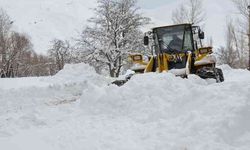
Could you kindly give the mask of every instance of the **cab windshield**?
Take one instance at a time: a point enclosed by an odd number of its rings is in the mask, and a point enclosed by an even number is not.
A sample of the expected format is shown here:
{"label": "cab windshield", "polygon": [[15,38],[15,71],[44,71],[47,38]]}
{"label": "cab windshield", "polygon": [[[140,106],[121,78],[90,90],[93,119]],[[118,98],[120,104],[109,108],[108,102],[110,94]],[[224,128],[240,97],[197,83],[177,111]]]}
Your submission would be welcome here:
{"label": "cab windshield", "polygon": [[157,39],[156,41],[158,42],[159,48],[158,46],[158,51],[163,52],[179,51],[188,50],[193,50],[192,38],[192,34],[191,27],[186,25],[182,25],[178,26],[164,27],[155,29],[155,31]]}

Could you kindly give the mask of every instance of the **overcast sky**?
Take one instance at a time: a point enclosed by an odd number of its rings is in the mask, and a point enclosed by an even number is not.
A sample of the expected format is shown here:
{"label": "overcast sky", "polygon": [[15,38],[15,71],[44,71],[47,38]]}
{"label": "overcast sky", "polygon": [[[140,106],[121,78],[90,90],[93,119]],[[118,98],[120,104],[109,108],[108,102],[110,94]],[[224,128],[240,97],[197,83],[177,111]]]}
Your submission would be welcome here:
{"label": "overcast sky", "polygon": [[164,5],[171,3],[174,3],[178,0],[154,0],[156,1],[152,0],[138,0],[138,4],[143,8],[148,9],[153,9],[161,6]]}

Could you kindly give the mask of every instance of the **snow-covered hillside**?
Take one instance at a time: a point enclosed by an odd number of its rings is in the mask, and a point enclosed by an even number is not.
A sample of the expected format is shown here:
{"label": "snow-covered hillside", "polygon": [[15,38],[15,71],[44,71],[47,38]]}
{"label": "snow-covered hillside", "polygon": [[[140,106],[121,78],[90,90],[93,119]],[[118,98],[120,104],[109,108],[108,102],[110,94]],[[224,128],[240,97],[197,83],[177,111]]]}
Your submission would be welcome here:
{"label": "snow-covered hillside", "polygon": [[[95,8],[96,4],[96,0],[0,0],[0,7],[6,10],[14,22],[14,28],[21,32],[27,33],[30,37],[36,51],[42,53],[46,53],[50,45],[50,43],[54,38],[67,39],[75,38],[85,25],[87,20],[94,14],[91,8]],[[229,15],[236,14],[231,1],[205,0],[204,3],[204,9],[207,11],[205,31],[208,38],[213,37],[214,41],[214,46],[220,46],[225,44],[224,36],[225,22]],[[138,3],[145,15],[153,19],[151,24],[142,30],[147,31],[151,28],[162,25],[167,25],[172,24],[171,17],[172,11],[177,8],[180,3],[185,0],[163,0],[153,1],[139,0]]]}
{"label": "snow-covered hillside", "polygon": [[193,75],[186,79],[179,78],[167,73],[157,74],[152,73],[134,76],[128,83],[121,87],[117,87],[113,85],[108,86],[110,79],[97,75],[92,68],[84,64],[68,65],[63,70],[53,77],[35,78],[7,79],[0,79],[0,148],[6,150],[45,150],[90,150],[94,149],[101,150],[194,150],[248,150],[250,146],[250,75],[249,71],[243,70],[234,70],[226,66],[222,66],[225,76],[226,82],[218,84],[213,81],[205,81]]}
{"label": "snow-covered hillside", "polygon": [[86,20],[91,17],[93,11],[89,8],[94,8],[96,4],[94,0],[82,1],[84,0],[0,0],[0,7],[7,11],[11,18],[14,22],[14,26],[15,30],[26,33],[30,36],[33,44],[36,51],[44,53],[48,50],[50,42],[55,38],[66,39],[70,39],[78,35],[78,34],[83,28],[86,24]]}

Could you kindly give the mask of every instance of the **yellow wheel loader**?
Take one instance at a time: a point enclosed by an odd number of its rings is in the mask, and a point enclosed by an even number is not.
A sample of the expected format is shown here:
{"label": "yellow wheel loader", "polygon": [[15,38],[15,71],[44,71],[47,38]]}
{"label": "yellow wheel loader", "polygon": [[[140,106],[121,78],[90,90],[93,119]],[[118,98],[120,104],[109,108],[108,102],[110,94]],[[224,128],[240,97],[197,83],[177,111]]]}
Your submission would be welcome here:
{"label": "yellow wheel loader", "polygon": [[[146,61],[142,54],[134,54],[129,56],[132,61],[132,65],[131,70],[138,74],[138,73],[159,72],[157,73],[165,72],[169,72],[182,77],[187,78],[189,74],[195,74],[199,76],[204,79],[211,78],[215,79],[218,82],[223,82],[224,80],[223,74],[221,69],[216,68],[216,60],[215,56],[211,55],[213,52],[211,47],[203,47],[202,41],[204,38],[204,32],[202,32],[199,26],[194,26],[191,24],[181,24],[177,25],[167,26],[153,28],[152,31],[145,33],[144,41],[144,45],[148,47],[151,50],[152,54],[151,56],[146,56]],[[120,86],[127,82],[131,77],[133,75],[128,75],[125,80],[117,80],[112,83]]]}

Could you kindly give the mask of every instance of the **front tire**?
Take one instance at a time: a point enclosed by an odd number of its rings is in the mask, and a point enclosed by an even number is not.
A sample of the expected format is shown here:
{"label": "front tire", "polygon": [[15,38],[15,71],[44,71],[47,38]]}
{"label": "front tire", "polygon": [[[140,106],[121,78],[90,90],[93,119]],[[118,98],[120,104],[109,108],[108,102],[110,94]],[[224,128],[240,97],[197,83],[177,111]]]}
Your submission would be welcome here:
{"label": "front tire", "polygon": [[204,79],[215,79],[217,83],[223,82],[224,80],[224,78],[222,70],[218,68],[210,67],[204,67],[199,69],[198,69],[196,73],[199,76]]}

